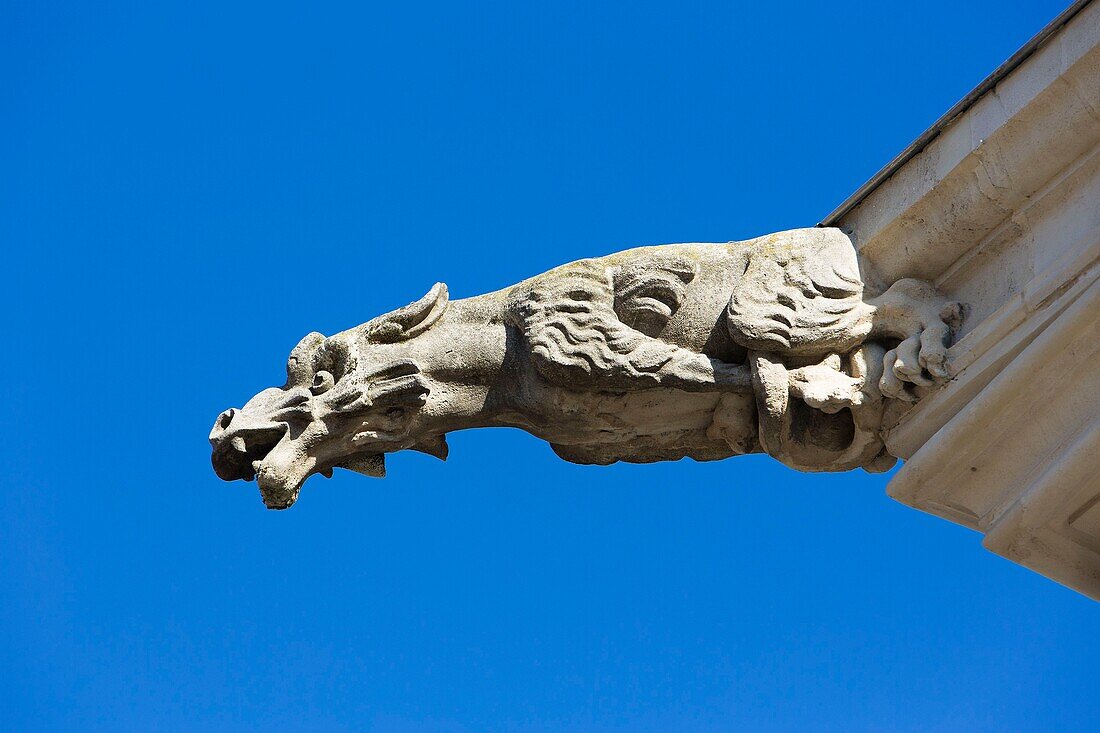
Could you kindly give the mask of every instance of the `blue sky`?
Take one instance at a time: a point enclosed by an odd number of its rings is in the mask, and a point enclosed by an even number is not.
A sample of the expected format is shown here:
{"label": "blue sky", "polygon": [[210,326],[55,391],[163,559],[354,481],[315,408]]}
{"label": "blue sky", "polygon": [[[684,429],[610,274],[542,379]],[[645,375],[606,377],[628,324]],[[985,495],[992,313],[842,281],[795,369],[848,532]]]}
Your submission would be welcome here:
{"label": "blue sky", "polygon": [[290,512],[265,511],[253,484],[223,484],[211,472],[206,434],[218,412],[281,380],[287,351],[308,331],[336,332],[411,300],[442,278],[457,298],[499,288],[560,263],[646,243],[731,240],[816,223],[1063,8],[1061,1],[919,3],[487,3],[469,4],[9,3],[5,10],[0,109],[0,232],[8,283],[0,290],[10,367],[3,390],[0,538],[0,716],[7,730],[382,731],[1087,730],[1100,713],[1095,680],[1098,616],[1095,603],[981,549],[979,535],[889,501],[883,475],[800,475],[759,456],[709,464],[585,467],[559,462],[545,443],[513,430],[453,434],[448,464],[417,454],[392,455],[384,482],[348,474],[310,482]]}

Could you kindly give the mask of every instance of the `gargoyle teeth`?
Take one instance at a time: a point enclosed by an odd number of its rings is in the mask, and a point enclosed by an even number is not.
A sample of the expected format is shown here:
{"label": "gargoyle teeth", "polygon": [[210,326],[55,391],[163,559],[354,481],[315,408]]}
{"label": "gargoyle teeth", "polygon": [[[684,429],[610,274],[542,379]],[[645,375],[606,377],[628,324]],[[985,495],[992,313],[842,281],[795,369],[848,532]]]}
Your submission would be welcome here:
{"label": "gargoyle teeth", "polygon": [[325,478],[332,478],[333,474],[333,470],[330,466],[329,468],[321,469],[320,472]]}
{"label": "gargoyle teeth", "polygon": [[247,452],[247,448],[245,440],[242,436],[237,436],[231,439],[231,447],[238,452],[243,454]]}

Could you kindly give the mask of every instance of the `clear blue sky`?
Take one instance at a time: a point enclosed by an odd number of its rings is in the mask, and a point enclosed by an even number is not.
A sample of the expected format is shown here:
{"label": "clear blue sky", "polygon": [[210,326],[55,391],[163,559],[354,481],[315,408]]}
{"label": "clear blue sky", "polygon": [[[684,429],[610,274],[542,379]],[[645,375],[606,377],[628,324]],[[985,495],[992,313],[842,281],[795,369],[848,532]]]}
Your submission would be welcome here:
{"label": "clear blue sky", "polygon": [[312,480],[290,512],[265,511],[254,484],[220,482],[211,471],[206,435],[218,412],[281,380],[287,351],[310,329],[333,333],[412,300],[441,278],[457,298],[499,288],[564,261],[647,243],[730,240],[816,223],[1055,15],[1066,2],[708,3],[250,4],[194,2],[6,3],[0,52],[0,232],[7,280],[0,294],[8,357],[0,475],[0,726],[7,730],[200,731],[402,731],[1087,730],[1100,716],[1096,669],[1100,605],[982,550],[979,535],[890,501],[882,475],[799,475],[763,458],[601,468],[564,464],[542,442],[513,430],[453,434],[448,464],[417,454],[392,455],[384,482],[348,474]]}

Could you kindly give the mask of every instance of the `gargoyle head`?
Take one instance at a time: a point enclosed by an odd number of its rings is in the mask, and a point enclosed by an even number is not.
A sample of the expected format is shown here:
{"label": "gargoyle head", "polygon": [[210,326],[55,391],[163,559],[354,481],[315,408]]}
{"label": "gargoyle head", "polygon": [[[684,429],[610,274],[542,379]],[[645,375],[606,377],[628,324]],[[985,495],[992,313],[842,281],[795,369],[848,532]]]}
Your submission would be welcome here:
{"label": "gargoyle head", "polygon": [[263,390],[239,409],[228,409],[218,417],[209,437],[213,449],[212,462],[217,475],[225,480],[257,480],[265,505],[278,510],[293,505],[305,480],[316,472],[330,477],[334,468],[344,468],[377,477],[385,476],[384,453],[411,448],[445,459],[447,447],[443,435],[426,438],[416,434],[417,416],[429,393],[429,382],[415,362],[396,347],[431,327],[448,305],[446,285],[437,284],[425,297],[415,303],[330,338],[311,332],[292,350],[287,363],[286,386]]}

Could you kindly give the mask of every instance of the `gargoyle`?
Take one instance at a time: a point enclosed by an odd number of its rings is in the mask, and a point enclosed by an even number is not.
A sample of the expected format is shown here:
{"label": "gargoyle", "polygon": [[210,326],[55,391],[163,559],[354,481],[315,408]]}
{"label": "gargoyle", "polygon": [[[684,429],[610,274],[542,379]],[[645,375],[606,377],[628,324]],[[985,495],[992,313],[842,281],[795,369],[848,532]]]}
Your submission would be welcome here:
{"label": "gargoyle", "polygon": [[904,278],[873,298],[866,295],[852,242],[838,229],[814,228],[784,232],[744,242],[645,247],[565,265],[498,292],[450,302],[446,286],[438,284],[416,302],[332,337],[309,333],[289,354],[286,386],[262,391],[241,407],[220,414],[210,435],[214,469],[223,480],[256,479],[268,508],[290,507],[308,476],[342,468],[382,477],[385,454],[410,448],[446,459],[448,431],[485,426],[513,426],[549,441],[558,456],[576,463],[646,462],[683,459],[710,460],[763,451],[794,468],[813,471],[886,470],[895,460],[884,449],[880,428],[886,407],[914,400],[947,376],[946,349],[962,315],[958,304],[946,302],[928,282]]}

